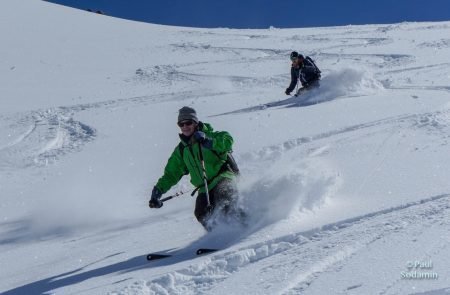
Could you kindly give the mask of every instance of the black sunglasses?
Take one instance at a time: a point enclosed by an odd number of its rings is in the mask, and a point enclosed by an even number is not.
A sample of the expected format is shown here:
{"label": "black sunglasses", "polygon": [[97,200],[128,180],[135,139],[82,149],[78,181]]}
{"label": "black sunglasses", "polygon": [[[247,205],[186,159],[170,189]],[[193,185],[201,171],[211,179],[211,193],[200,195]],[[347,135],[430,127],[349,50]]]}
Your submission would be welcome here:
{"label": "black sunglasses", "polygon": [[187,126],[191,126],[194,122],[191,120],[186,121],[179,122],[176,124],[180,127]]}

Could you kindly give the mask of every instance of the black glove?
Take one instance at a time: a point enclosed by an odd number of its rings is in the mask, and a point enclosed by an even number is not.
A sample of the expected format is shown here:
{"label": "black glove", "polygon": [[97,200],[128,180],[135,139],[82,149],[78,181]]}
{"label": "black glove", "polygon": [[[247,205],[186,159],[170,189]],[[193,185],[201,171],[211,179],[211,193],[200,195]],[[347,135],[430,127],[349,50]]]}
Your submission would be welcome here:
{"label": "black glove", "polygon": [[286,95],[290,95],[291,91],[288,90],[290,89],[286,89],[285,92]]}
{"label": "black glove", "polygon": [[163,202],[160,199],[162,195],[162,192],[155,186],[152,191],[151,199],[150,199],[149,203],[149,207],[152,208],[160,208],[163,206]]}
{"label": "black glove", "polygon": [[196,131],[193,135],[196,141],[200,143],[202,146],[208,149],[212,149],[213,141],[209,138],[208,138],[204,132],[200,131]]}

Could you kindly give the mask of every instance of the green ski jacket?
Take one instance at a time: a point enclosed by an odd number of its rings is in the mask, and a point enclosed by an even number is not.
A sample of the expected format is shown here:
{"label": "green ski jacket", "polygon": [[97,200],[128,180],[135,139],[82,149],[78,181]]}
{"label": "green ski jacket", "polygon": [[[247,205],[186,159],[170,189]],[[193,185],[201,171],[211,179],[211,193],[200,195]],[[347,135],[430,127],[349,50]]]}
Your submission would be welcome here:
{"label": "green ski jacket", "polygon": [[183,176],[189,174],[191,178],[191,184],[198,188],[200,194],[205,192],[201,162],[199,152],[200,146],[202,149],[209,191],[216,186],[218,182],[224,178],[234,178],[235,176],[233,172],[223,168],[227,158],[227,153],[232,151],[233,139],[229,133],[224,131],[219,132],[215,132],[210,124],[199,122],[198,129],[204,132],[208,138],[212,139],[212,151],[201,146],[192,136],[187,142],[183,135],[180,134],[181,142],[174,150],[169,158],[164,171],[164,175],[158,180],[156,186],[162,193],[166,193],[171,187],[178,183]]}

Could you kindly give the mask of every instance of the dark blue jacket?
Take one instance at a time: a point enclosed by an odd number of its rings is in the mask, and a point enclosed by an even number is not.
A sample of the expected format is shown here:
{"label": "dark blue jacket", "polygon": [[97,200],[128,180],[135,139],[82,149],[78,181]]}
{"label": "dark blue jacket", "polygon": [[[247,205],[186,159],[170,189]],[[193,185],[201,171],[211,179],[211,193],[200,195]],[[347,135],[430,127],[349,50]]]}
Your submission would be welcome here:
{"label": "dark blue jacket", "polygon": [[293,66],[291,68],[291,82],[289,86],[285,92],[291,93],[295,88],[299,79],[302,85],[302,86],[306,88],[313,82],[319,80],[321,76],[321,72],[314,62],[310,57],[306,56],[301,66],[297,68]]}

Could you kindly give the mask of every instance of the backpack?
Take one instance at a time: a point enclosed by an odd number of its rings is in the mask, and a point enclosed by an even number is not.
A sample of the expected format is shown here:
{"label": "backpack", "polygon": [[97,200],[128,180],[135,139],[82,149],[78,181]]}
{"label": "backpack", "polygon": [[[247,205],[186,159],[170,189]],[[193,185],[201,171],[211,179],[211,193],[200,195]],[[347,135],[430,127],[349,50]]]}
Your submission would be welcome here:
{"label": "backpack", "polygon": [[308,55],[305,59],[309,61],[313,66],[315,68],[315,72],[317,75],[319,79],[321,76],[321,72],[320,70],[314,62]]}
{"label": "backpack", "polygon": [[[232,151],[228,152],[227,153],[227,157],[221,170],[221,172],[228,170],[228,171],[232,172],[237,175],[240,175],[240,171],[236,162],[232,154]],[[180,142],[178,146],[180,153],[181,157],[183,157],[183,153],[186,146],[181,142]],[[222,159],[217,151],[211,150],[219,159]]]}

